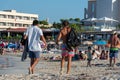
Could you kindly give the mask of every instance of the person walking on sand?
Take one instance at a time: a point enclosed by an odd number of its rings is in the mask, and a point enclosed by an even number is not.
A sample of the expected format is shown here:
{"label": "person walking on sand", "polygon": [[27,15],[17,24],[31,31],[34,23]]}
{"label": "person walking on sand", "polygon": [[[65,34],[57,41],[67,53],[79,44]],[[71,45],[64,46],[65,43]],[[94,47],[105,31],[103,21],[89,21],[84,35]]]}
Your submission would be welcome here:
{"label": "person walking on sand", "polygon": [[91,47],[89,45],[87,55],[87,59],[88,63],[87,61],[87,68],[88,66],[91,67],[92,54]]}
{"label": "person walking on sand", "polygon": [[[120,44],[120,40],[119,39],[116,31],[114,31],[112,35],[108,41],[108,44],[110,44],[110,48],[109,59],[110,57],[109,61],[110,65],[108,66],[114,66],[116,64],[116,60],[118,57],[118,53],[119,47],[118,49],[117,45]],[[113,65],[112,63],[113,60]]]}
{"label": "person walking on sand", "polygon": [[31,58],[29,70],[29,74],[33,74],[34,72],[35,67],[38,63],[39,62],[40,54],[42,50],[40,42],[41,42],[41,39],[44,43],[46,48],[47,44],[46,46],[46,41],[43,34],[42,30],[38,27],[39,23],[38,20],[34,20],[32,25],[34,25],[30,27],[26,30],[25,34],[24,39],[28,39],[28,44],[29,54],[30,60]]}
{"label": "person walking on sand", "polygon": [[70,73],[71,63],[72,58],[74,55],[75,50],[73,49],[74,50],[69,50],[67,49],[66,40],[67,34],[70,32],[71,28],[69,26],[69,22],[65,20],[65,21],[62,22],[63,27],[59,33],[59,35],[58,35],[56,40],[56,44],[58,44],[61,39],[63,42],[61,49],[62,49],[62,53],[61,56],[62,54],[61,67],[60,74],[64,73],[63,72],[63,69],[66,58],[68,59],[67,67],[67,71],[66,74],[69,74]]}

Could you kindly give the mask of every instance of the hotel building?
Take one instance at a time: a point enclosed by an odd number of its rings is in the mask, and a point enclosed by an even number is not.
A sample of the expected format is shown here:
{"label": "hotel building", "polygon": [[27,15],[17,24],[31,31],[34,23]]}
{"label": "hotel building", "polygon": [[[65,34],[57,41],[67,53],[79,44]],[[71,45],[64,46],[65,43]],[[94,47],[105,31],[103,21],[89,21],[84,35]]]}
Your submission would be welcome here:
{"label": "hotel building", "polygon": [[[13,37],[19,35],[23,35],[24,31],[28,28],[27,27],[31,26],[31,25],[33,21],[33,20],[37,19],[38,21],[38,14],[34,14],[24,13],[18,12],[15,10],[2,10],[4,11],[0,11],[0,39],[4,37],[5,35],[7,37],[12,36]],[[58,29],[57,31],[50,29],[42,29],[45,36],[45,37],[48,36],[52,36],[54,33],[54,35],[58,34]],[[39,26],[51,27],[52,25],[53,24],[43,25],[42,24]],[[49,19],[45,20],[48,21],[49,21]]]}
{"label": "hotel building", "polygon": [[0,11],[0,37],[7,36],[13,36],[11,37],[16,36],[19,34],[19,35],[23,35],[23,33],[27,28],[27,27],[31,26],[32,22],[34,21],[32,20],[38,19],[38,14],[34,14],[24,13],[16,12],[16,10],[2,10],[4,11]]}
{"label": "hotel building", "polygon": [[14,28],[25,28],[31,25],[33,20],[36,19],[38,19],[38,15],[36,14],[32,14],[24,13],[16,12],[16,10],[2,10],[4,11],[0,11],[0,29]]}

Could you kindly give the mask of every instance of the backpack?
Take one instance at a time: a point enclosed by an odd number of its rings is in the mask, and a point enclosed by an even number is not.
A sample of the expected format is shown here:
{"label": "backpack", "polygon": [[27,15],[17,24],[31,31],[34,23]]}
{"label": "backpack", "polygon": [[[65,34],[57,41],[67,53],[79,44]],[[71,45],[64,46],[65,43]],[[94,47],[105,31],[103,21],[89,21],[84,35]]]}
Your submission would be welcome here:
{"label": "backpack", "polygon": [[68,50],[73,50],[71,49],[75,48],[80,45],[81,40],[79,35],[78,34],[75,30],[76,29],[71,28],[71,31],[67,34],[66,39],[66,45]]}

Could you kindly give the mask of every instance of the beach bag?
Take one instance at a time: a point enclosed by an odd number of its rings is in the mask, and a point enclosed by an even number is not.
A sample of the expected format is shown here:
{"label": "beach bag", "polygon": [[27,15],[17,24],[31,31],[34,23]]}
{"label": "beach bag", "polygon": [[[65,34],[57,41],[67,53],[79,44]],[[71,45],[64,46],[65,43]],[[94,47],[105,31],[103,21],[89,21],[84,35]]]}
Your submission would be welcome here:
{"label": "beach bag", "polygon": [[73,50],[73,48],[75,48],[80,45],[81,39],[80,41],[80,36],[78,34],[75,30],[76,29],[71,28],[71,31],[67,34],[66,39],[66,45],[68,50]]}
{"label": "beach bag", "polygon": [[28,40],[23,38],[25,37],[23,35],[20,41],[21,44],[25,46],[25,45],[27,41]]}

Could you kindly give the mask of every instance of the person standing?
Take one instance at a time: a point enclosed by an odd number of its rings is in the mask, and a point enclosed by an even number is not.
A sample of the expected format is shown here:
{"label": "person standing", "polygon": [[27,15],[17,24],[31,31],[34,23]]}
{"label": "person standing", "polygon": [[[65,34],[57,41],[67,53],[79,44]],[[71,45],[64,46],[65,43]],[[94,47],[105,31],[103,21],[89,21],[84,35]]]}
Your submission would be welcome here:
{"label": "person standing", "polygon": [[[110,65],[108,66],[114,66],[116,64],[116,60],[118,57],[118,53],[119,47],[118,49],[117,45],[120,44],[120,40],[119,39],[116,31],[114,31],[112,35],[108,41],[108,44],[110,44],[110,48],[109,59],[110,57],[109,61]],[[113,65],[112,63],[113,61]]]}
{"label": "person standing", "polygon": [[61,66],[60,74],[64,73],[63,72],[63,69],[66,58],[68,59],[67,68],[67,72],[65,73],[69,74],[70,73],[71,63],[72,57],[74,56],[75,50],[76,49],[69,50],[67,49],[66,40],[67,34],[70,32],[71,28],[69,26],[69,22],[65,20],[65,21],[62,22],[63,27],[59,33],[59,35],[58,35],[56,40],[56,44],[58,44],[61,39],[63,42],[61,49],[62,50],[62,54],[60,55],[62,55]]}
{"label": "person standing", "polygon": [[87,55],[87,59],[88,63],[87,61],[87,68],[88,66],[91,67],[92,55],[91,47],[89,45]]}
{"label": "person standing", "polygon": [[34,20],[32,26],[27,29],[25,33],[24,39],[28,39],[28,46],[29,52],[29,56],[31,60],[30,63],[30,67],[28,68],[29,70],[29,74],[33,74],[34,72],[35,67],[38,63],[40,58],[40,54],[42,50],[40,42],[41,42],[41,39],[43,41],[45,45],[44,44],[45,48],[47,46],[46,41],[43,34],[42,30],[38,27],[39,23],[38,20]]}

